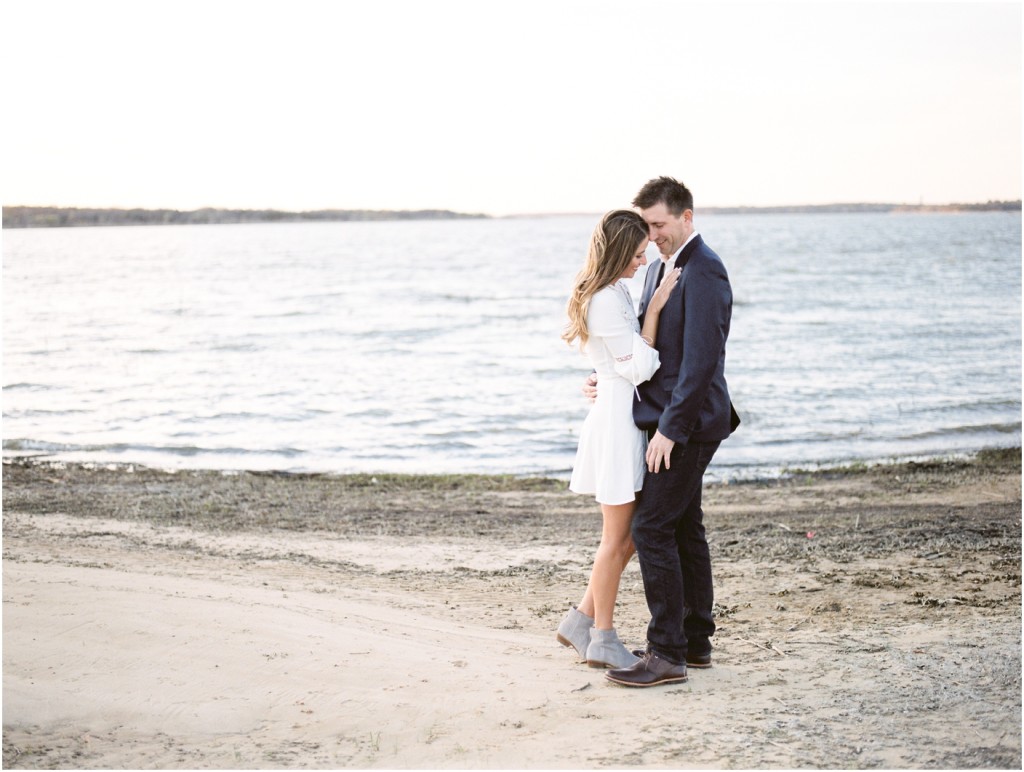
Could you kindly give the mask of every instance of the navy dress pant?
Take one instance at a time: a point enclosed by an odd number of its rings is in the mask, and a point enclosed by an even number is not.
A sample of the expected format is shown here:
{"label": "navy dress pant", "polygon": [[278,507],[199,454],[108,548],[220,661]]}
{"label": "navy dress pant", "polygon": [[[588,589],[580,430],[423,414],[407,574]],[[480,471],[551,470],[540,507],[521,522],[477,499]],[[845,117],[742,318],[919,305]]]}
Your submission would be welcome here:
{"label": "navy dress pant", "polygon": [[676,445],[670,457],[670,468],[654,473],[647,471],[632,524],[632,533],[642,574],[646,598],[651,616],[647,637],[649,648],[668,660],[680,664],[685,663],[688,652],[692,657],[709,654],[711,650],[710,638],[715,630],[712,611],[714,602],[710,555],[703,524],[702,497],[703,475],[720,443],[690,442],[684,446]]}

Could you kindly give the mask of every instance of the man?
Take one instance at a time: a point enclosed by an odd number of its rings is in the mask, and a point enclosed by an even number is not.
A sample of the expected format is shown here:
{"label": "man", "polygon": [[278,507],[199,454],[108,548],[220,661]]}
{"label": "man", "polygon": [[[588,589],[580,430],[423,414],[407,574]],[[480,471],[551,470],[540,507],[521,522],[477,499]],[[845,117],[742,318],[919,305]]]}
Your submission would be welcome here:
{"label": "man", "polygon": [[725,349],[731,322],[732,292],[724,264],[693,228],[693,196],[684,185],[666,176],[647,182],[633,201],[650,228],[650,236],[663,258],[649,268],[640,306],[641,322],[648,302],[668,264],[682,268],[681,276],[659,319],[657,341],[661,365],[654,377],[640,386],[634,401],[634,422],[648,433],[647,472],[631,527],[640,565],[649,610],[648,645],[640,661],[631,667],[609,671],[605,677],[618,684],[638,687],[686,681],[688,667],[711,667],[711,637],[714,633],[712,571],[701,506],[703,473],[721,443],[740,423],[731,403],[724,375]]}

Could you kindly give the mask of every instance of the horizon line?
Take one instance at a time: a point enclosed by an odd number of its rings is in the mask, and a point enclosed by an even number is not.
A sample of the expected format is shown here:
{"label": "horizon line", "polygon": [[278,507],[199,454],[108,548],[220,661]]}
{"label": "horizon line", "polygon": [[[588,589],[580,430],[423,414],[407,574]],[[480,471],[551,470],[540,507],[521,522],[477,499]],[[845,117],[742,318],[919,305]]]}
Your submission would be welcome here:
{"label": "horizon line", "polygon": [[[575,216],[589,216],[603,214],[598,210],[574,210],[520,211],[497,214],[480,211],[472,212],[440,207],[397,208],[329,207],[297,209],[284,209],[272,207],[242,207],[211,205],[189,208],[138,206],[111,206],[32,204],[3,204],[1,210],[47,210],[111,212],[173,212],[182,214],[204,212],[268,213],[288,215],[339,213],[390,213],[407,214],[420,213],[451,214],[474,217],[487,217],[497,219],[512,217]],[[916,202],[837,201],[812,204],[761,204],[708,205],[694,208],[698,212],[752,212],[771,210],[802,210],[844,207],[868,207],[922,209],[953,208],[974,208],[988,206],[1021,206],[1022,199],[990,199],[984,201]]]}

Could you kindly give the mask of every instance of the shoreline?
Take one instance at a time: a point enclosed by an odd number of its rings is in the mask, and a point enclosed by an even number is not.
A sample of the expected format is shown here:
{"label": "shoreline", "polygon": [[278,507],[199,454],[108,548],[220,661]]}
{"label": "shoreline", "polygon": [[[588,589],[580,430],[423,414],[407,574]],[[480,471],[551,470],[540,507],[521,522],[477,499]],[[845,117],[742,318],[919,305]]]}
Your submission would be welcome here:
{"label": "shoreline", "polygon": [[[1009,448],[966,459],[812,472],[783,479],[707,485],[704,510],[715,571],[715,665],[683,684],[647,690],[617,688],[554,642],[554,628],[585,586],[601,526],[595,502],[567,491],[562,480],[479,475],[347,475],[201,472],[4,462],[4,766],[8,768],[665,768],[1019,768],[1021,761],[1021,450]],[[648,617],[636,560],[623,573],[615,624],[627,645],[642,645]],[[696,705],[706,720],[688,721]]]}
{"label": "shoreline", "polygon": [[[234,475],[250,474],[289,477],[356,478],[379,476],[416,479],[483,478],[518,480],[548,480],[568,484],[572,469],[519,472],[435,472],[337,471],[313,469],[239,468],[193,466],[168,466],[144,462],[100,458],[95,460],[63,459],[51,452],[41,451],[27,453],[9,450],[2,458],[3,465],[29,465],[38,464],[86,469],[129,470],[145,470],[170,474],[187,473]],[[925,465],[974,463],[1006,454],[1020,455],[1022,450],[1020,445],[988,446],[980,449],[858,459],[846,459],[801,466],[767,467],[749,466],[750,473],[736,473],[737,467],[730,467],[727,473],[713,465],[705,472],[705,486],[755,484],[817,475],[858,474],[870,471]]]}

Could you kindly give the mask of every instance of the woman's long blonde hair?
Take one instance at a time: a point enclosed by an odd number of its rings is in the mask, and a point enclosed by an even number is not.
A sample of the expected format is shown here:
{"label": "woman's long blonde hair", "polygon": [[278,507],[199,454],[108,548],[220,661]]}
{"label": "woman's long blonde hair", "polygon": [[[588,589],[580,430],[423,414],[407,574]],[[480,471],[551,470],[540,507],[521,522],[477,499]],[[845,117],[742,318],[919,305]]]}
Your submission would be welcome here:
{"label": "woman's long blonde hair", "polygon": [[628,268],[640,244],[648,238],[648,226],[638,213],[628,210],[616,210],[607,213],[593,232],[584,266],[577,275],[567,305],[568,324],[562,337],[570,346],[579,338],[581,350],[585,347],[589,337],[587,323],[588,312],[591,299],[600,290],[616,282]]}

